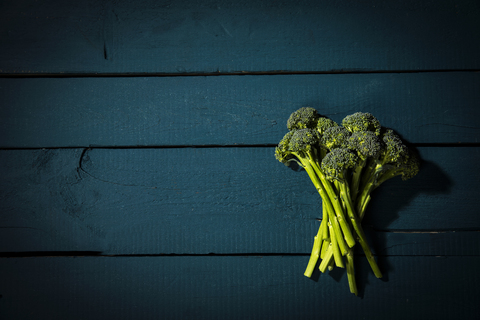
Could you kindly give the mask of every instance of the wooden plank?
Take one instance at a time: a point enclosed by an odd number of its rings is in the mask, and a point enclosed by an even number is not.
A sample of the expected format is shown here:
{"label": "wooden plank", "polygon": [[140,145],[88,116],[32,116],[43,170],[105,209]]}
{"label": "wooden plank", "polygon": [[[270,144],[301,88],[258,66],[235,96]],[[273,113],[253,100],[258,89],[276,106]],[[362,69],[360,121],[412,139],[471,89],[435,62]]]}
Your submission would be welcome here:
{"label": "wooden plank", "polygon": [[[1,226],[0,252],[29,251],[97,251],[110,254],[189,253],[242,253],[255,252],[278,253],[306,253],[310,251],[313,237],[318,230],[321,201],[305,172],[296,172],[275,161],[272,148],[170,148],[166,149],[95,149],[84,152],[80,149],[31,150],[5,150],[0,152],[0,198]],[[480,174],[475,165],[480,161],[480,147],[424,147],[419,149],[423,162],[422,169],[418,176],[405,182],[398,178],[387,182],[375,193],[364,221],[365,228],[382,231],[480,231],[480,220],[475,201],[480,179]],[[403,244],[411,248],[401,254],[417,253],[416,246],[407,244],[432,239],[430,235],[396,235],[388,241],[380,234],[377,250]],[[468,239],[478,239],[478,232],[463,237],[456,233],[446,235],[438,244],[439,249],[429,249],[430,240],[419,250],[425,254],[452,253],[455,249],[441,248],[450,243],[466,244]],[[478,247],[473,246],[462,254],[478,252]],[[385,254],[397,254],[389,249]]]}
{"label": "wooden plank", "polygon": [[480,256],[480,231],[456,231],[424,232],[411,232],[407,231],[395,232],[390,232],[374,231],[365,226],[365,229],[369,237],[370,246],[375,250],[378,256],[410,256],[414,255],[423,256]]}
{"label": "wooden plank", "polygon": [[479,6],[475,0],[447,0],[431,2],[404,1],[400,3],[377,0],[359,1],[296,1],[278,2],[251,0],[211,2],[207,4],[199,0],[174,2],[153,0],[132,1],[128,0],[107,1],[93,0],[79,2],[23,0],[3,2],[0,14],[0,72],[6,74],[53,73],[181,73],[216,72],[371,70],[410,70],[479,69],[480,38]]}
{"label": "wooden plank", "polygon": [[356,297],[349,292],[345,273],[339,272],[321,275],[317,282],[303,276],[303,257],[211,257],[84,257],[20,258],[0,259],[1,295],[0,316],[5,319],[47,319],[190,319],[316,319],[320,318],[337,319],[474,319],[478,313],[478,296],[480,292],[480,278],[477,271],[480,257],[390,257],[384,262],[388,267],[384,281],[375,278],[368,270],[368,264],[361,262],[357,263],[357,281],[363,297]]}
{"label": "wooden plank", "polygon": [[453,73],[314,75],[192,77],[128,78],[0,79],[0,93],[2,100],[0,111],[0,147],[7,148],[22,147],[130,146],[276,144],[286,132],[286,121],[292,112],[303,106],[314,106],[323,114],[339,122],[347,115],[359,111],[370,112],[377,116],[383,125],[396,129],[407,141],[426,143],[451,143],[464,142],[477,143],[480,134],[478,102],[480,98],[480,73]]}

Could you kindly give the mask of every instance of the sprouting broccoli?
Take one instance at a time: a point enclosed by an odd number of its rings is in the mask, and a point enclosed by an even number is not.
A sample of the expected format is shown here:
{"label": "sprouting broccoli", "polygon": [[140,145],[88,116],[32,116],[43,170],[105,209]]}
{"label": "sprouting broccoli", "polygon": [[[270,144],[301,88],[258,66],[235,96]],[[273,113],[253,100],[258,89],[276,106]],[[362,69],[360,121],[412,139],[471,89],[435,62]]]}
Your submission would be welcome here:
{"label": "sprouting broccoli", "polygon": [[367,113],[358,112],[351,115],[345,117],[342,121],[342,126],[346,128],[349,132],[369,131],[373,132],[377,135],[380,135],[381,130],[381,126],[379,120],[372,115],[373,114]]}
{"label": "sprouting broccoli", "polygon": [[381,126],[379,121],[370,113],[357,112],[344,118],[341,126],[332,120],[319,114],[314,108],[304,107],[292,113],[287,122],[288,132],[279,143],[275,150],[276,159],[287,165],[292,161],[296,161],[307,173],[322,198],[323,217],[318,232],[315,237],[311,255],[304,275],[310,278],[317,264],[321,259],[319,267],[321,273],[336,266],[344,268],[346,265],[349,286],[352,293],[357,294],[353,261],[353,247],[358,242],[361,246],[374,273],[378,277],[382,276],[366,240],[361,224],[367,206],[371,199],[371,193],[384,182],[396,176],[401,176],[403,180],[410,179],[418,173],[420,161],[417,155],[404,144],[400,137],[391,130]]}
{"label": "sprouting broccoli", "polygon": [[384,182],[396,176],[401,176],[402,180],[407,180],[415,176],[419,172],[420,160],[414,151],[408,148],[404,143],[399,136],[394,133],[393,130],[384,128],[382,137],[384,146],[378,158],[372,161],[370,166],[363,176],[362,191],[358,196],[356,203],[356,208],[360,218],[363,218],[367,206],[371,199],[371,192],[380,186]]}
{"label": "sprouting broccoli", "polygon": [[383,145],[381,140],[374,132],[368,131],[355,131],[348,139],[347,144],[347,148],[351,150],[356,153],[359,159],[358,163],[353,172],[351,179],[351,197],[355,202],[360,187],[361,177],[363,170],[369,160],[377,159],[382,151]]}
{"label": "sprouting broccoli", "polygon": [[322,170],[330,181],[334,181],[347,182],[349,178],[350,172],[349,170],[355,167],[358,163],[358,157],[352,152],[348,149],[344,148],[338,148],[331,150],[322,161],[321,166]]}
{"label": "sprouting broccoli", "polygon": [[332,217],[335,229],[338,221],[345,238],[339,239],[339,246],[343,253],[347,252],[345,242],[351,247],[355,244],[354,238],[344,214],[340,200],[335,195],[335,191],[332,185],[321,171],[320,166],[322,160],[320,150],[324,150],[324,146],[320,143],[320,134],[315,129],[299,129],[291,131],[285,135],[277,147],[275,153],[277,160],[286,164],[290,161],[295,161],[306,170],[312,181],[321,194],[325,194],[326,203],[332,206],[332,213],[336,214],[336,219]]}
{"label": "sprouting broccoli", "polygon": [[341,148],[345,147],[348,139],[351,133],[343,127],[339,126],[332,126],[324,131],[321,139],[321,143],[329,150],[341,147]]}
{"label": "sprouting broccoli", "polygon": [[335,148],[322,159],[321,168],[328,180],[337,182],[338,194],[348,214],[351,223],[357,235],[357,238],[367,258],[374,273],[380,279],[382,275],[367,243],[365,235],[360,223],[360,221],[356,213],[354,204],[351,198],[350,183],[349,179],[352,175],[352,171],[358,166],[359,160],[358,156],[348,149],[344,148]]}
{"label": "sprouting broccoli", "polygon": [[316,127],[318,119],[320,116],[315,108],[307,107],[303,107],[292,113],[289,118],[287,122],[287,127],[289,130],[304,129],[309,128],[311,129]]}
{"label": "sprouting broccoli", "polygon": [[332,127],[338,127],[338,124],[332,120],[326,117],[319,117],[317,121],[316,129],[322,136],[326,130]]}

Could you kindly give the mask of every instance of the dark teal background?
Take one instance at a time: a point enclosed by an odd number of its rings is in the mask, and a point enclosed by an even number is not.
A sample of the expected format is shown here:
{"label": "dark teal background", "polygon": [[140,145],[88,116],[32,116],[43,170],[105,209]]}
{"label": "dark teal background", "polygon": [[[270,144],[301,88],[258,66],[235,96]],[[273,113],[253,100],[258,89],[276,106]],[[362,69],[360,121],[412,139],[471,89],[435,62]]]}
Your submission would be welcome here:
{"label": "dark teal background", "polygon": [[[476,1],[166,1],[138,0],[98,1],[21,0],[0,2],[0,319],[418,319],[476,319],[478,311],[480,252],[480,220],[478,212],[480,144],[480,4]],[[383,125],[394,129],[418,151],[423,161],[420,173],[413,180],[392,179],[376,192],[362,225],[385,278],[375,279],[361,251],[354,256],[360,297],[350,294],[345,272],[339,269],[308,279],[303,275],[321,216],[321,200],[306,174],[288,169],[274,159],[274,146],[284,136],[289,113],[308,105],[339,123],[346,115],[359,111],[374,113]]]}

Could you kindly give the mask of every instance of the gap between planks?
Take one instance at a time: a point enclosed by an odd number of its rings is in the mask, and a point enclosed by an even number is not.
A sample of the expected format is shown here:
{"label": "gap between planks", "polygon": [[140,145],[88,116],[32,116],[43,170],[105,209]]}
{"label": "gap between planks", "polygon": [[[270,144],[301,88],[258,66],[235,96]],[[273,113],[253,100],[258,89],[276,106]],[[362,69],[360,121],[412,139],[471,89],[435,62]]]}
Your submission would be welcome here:
{"label": "gap between planks", "polygon": [[[60,149],[83,149],[87,150],[100,149],[170,149],[193,148],[269,148],[273,148],[277,146],[277,144],[245,144],[223,145],[211,144],[213,145],[143,145],[106,146],[100,145],[81,146],[55,147],[12,147],[0,148],[0,150],[8,151],[9,150],[45,150],[49,149],[53,150]],[[446,147],[450,148],[455,147],[480,147],[480,143],[465,143],[460,142],[456,143],[409,143],[410,146],[415,147]]]}
{"label": "gap between planks", "polygon": [[[46,258],[73,257],[77,258],[86,257],[112,258],[119,257],[128,257],[132,258],[143,257],[288,257],[292,257],[296,256],[307,257],[311,255],[311,253],[218,253],[196,254],[177,254],[173,253],[145,254],[103,254],[100,252],[82,252],[71,251],[65,252],[63,251],[59,252],[54,251],[50,252],[12,252],[0,253],[0,259],[11,258]],[[439,257],[443,258],[463,256],[473,256],[471,255],[457,255],[419,254],[383,254],[373,254],[373,256],[386,257]],[[356,253],[353,255],[360,257],[365,256],[363,253]]]}
{"label": "gap between planks", "polygon": [[480,72],[480,69],[447,69],[425,70],[354,70],[356,69],[346,70],[314,71],[284,71],[280,70],[255,72],[247,71],[219,72],[202,72],[180,73],[18,73],[20,74],[10,73],[0,74],[0,78],[96,78],[151,77],[195,77],[218,76],[247,76],[272,75],[276,76],[281,75],[331,75],[340,74],[344,75],[351,74],[384,74],[393,73],[397,74],[428,73]]}

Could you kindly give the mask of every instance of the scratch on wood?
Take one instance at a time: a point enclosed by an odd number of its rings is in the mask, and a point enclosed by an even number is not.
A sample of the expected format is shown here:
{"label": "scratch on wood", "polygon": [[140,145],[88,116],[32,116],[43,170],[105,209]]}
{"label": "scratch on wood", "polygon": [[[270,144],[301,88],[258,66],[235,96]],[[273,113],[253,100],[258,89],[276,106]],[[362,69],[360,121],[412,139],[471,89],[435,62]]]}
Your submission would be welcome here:
{"label": "scratch on wood", "polygon": [[104,55],[104,59],[107,60],[109,60],[107,46],[106,41],[104,41],[103,51]]}
{"label": "scratch on wood", "polygon": [[116,12],[112,8],[113,4],[109,1],[106,5],[103,15],[103,47],[103,55],[105,60],[112,60],[115,53],[115,44],[117,32],[116,33],[117,23],[120,20]]}
{"label": "scratch on wood", "polygon": [[85,172],[82,167],[82,163],[85,155],[88,150],[90,150],[90,148],[84,148],[84,149],[81,154],[80,157],[79,162],[77,168],[77,172],[79,175],[80,177],[79,171],[83,171]]}
{"label": "scratch on wood", "polygon": [[227,35],[233,38],[232,34],[231,34],[225,26],[221,23],[219,23],[222,28]]}

